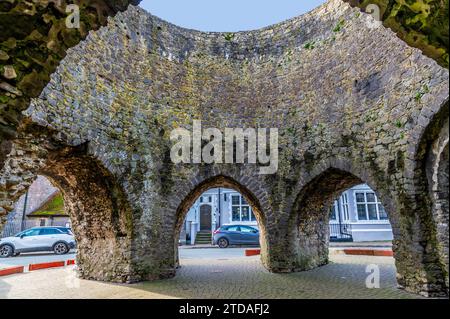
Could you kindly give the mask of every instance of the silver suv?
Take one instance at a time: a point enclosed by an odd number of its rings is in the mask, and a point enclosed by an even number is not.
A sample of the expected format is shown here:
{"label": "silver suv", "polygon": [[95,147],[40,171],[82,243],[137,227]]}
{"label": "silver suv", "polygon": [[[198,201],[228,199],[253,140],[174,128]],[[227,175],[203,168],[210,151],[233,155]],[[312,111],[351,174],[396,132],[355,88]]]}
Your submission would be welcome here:
{"label": "silver suv", "polygon": [[0,258],[5,258],[18,255],[25,252],[34,252],[53,251],[54,253],[59,255],[68,253],[72,249],[76,247],[75,239],[70,229],[65,227],[36,227],[21,232],[14,236],[4,238],[0,239]]}

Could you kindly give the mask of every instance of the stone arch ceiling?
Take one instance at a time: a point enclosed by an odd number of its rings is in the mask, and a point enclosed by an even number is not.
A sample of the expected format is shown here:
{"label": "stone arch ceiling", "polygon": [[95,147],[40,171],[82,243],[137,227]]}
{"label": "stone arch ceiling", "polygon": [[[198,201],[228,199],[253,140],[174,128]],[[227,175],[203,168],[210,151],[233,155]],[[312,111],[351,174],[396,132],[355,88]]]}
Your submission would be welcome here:
{"label": "stone arch ceiling", "polygon": [[[82,27],[78,32],[65,29],[63,25],[65,0],[60,0],[61,6],[50,4],[56,1],[42,0],[36,3],[28,0],[8,0],[0,2],[0,72],[3,76],[6,67],[13,67],[16,75],[12,78],[0,76],[0,148],[4,154],[9,150],[2,142],[16,135],[16,128],[21,116],[21,112],[28,107],[30,99],[38,96],[68,48],[75,45],[86,36],[89,30],[95,29],[106,23],[106,17],[113,15],[118,11],[124,10],[128,4],[138,4],[140,0],[115,0],[111,1],[97,0],[76,0],[72,2],[81,5]],[[448,0],[434,0],[406,2],[402,0],[378,0],[374,1],[360,0],[344,0],[355,6],[365,8],[369,2],[378,4],[382,10],[382,17],[385,26],[393,29],[404,40],[412,46],[420,48],[426,55],[433,58],[443,66],[448,67]],[[4,156],[0,156],[1,163]]]}
{"label": "stone arch ceiling", "polygon": [[[68,57],[64,59],[39,99],[35,100],[26,114],[39,124],[64,132],[68,143],[73,145],[96,140],[105,132],[116,142],[126,143],[120,136],[135,138],[140,134],[165,134],[178,125],[189,125],[192,118],[202,118],[205,126],[221,127],[226,124],[233,126],[258,125],[284,128],[284,140],[305,138],[311,134],[329,134],[328,144],[322,147],[332,147],[338,137],[362,134],[359,138],[369,146],[374,137],[366,134],[368,129],[373,130],[377,127],[385,133],[376,132],[377,136],[393,134],[390,142],[400,145],[409,138],[401,131],[417,124],[417,111],[425,106],[433,110],[438,109],[448,98],[448,71],[397,38],[391,30],[382,28],[368,29],[367,22],[370,18],[338,0],[332,0],[317,9],[303,16],[261,30],[231,34],[225,33],[205,33],[183,29],[163,21],[136,7],[131,7],[76,47],[68,50]],[[302,123],[302,130],[293,129]]]}

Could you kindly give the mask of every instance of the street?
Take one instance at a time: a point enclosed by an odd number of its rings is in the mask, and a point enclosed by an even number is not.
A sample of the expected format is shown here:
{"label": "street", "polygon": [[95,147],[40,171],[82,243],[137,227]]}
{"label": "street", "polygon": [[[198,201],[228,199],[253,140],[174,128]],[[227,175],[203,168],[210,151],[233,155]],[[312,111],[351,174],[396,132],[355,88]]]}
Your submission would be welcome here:
{"label": "street", "polygon": [[[32,253],[22,254],[16,257],[4,258],[0,259],[0,269],[15,266],[28,266],[29,264],[44,263],[56,261],[65,261],[76,258],[76,252],[72,250],[69,254],[63,255],[56,255],[52,253]],[[191,249],[193,248],[180,247],[179,251],[180,259],[222,259],[220,258],[228,259],[244,257],[245,249],[247,248],[231,248],[223,249],[213,248]]]}
{"label": "street", "polygon": [[64,255],[57,255],[53,253],[29,253],[18,255],[20,256],[5,258],[0,258],[0,269],[16,266],[28,266],[29,264],[44,263],[56,261],[66,261],[70,259],[75,259],[77,254],[73,250],[69,253]]}

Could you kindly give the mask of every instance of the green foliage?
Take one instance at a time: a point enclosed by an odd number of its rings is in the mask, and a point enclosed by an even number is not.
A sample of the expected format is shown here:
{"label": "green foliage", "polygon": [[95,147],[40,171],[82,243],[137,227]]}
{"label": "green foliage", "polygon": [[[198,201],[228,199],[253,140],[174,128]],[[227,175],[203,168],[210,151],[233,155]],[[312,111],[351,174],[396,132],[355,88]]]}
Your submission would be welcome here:
{"label": "green foliage", "polygon": [[449,64],[449,57],[448,53],[449,41],[449,0],[344,0],[359,7],[364,10],[369,4],[375,4],[380,7],[383,24],[397,33],[399,37],[412,46],[421,49],[424,54],[434,59],[441,65],[448,68]]}
{"label": "green foliage", "polygon": [[234,33],[228,33],[224,34],[224,37],[226,41],[232,41],[234,39],[235,35]]}
{"label": "green foliage", "polygon": [[333,32],[338,33],[336,32],[340,32],[345,24],[345,20],[340,20],[338,24],[337,24],[333,30]]}
{"label": "green foliage", "polygon": [[420,101],[425,94],[429,93],[429,87],[426,85],[424,85],[419,92],[416,93],[415,98],[416,101]]}
{"label": "green foliage", "polygon": [[307,49],[311,49],[311,50],[315,48],[315,42],[313,41],[311,42],[309,42],[304,45],[304,48]]}

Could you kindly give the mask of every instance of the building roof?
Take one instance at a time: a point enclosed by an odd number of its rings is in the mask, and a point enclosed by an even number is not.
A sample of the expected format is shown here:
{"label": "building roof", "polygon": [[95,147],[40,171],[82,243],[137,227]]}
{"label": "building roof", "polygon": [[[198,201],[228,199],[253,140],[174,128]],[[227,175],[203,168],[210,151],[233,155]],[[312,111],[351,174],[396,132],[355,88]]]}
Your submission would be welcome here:
{"label": "building roof", "polygon": [[26,216],[31,217],[43,217],[50,216],[55,217],[64,216],[68,216],[64,209],[64,204],[62,194],[59,192],[54,192],[41,206]]}

